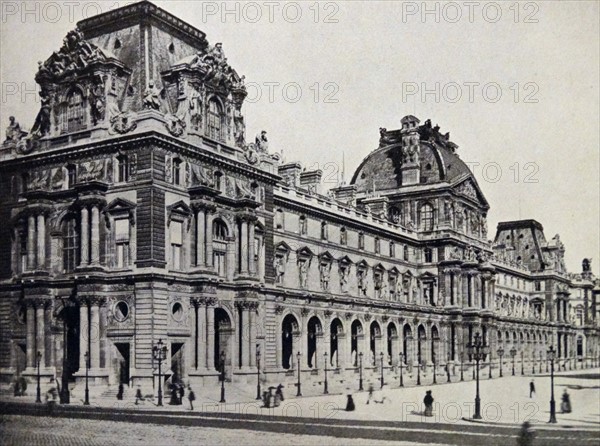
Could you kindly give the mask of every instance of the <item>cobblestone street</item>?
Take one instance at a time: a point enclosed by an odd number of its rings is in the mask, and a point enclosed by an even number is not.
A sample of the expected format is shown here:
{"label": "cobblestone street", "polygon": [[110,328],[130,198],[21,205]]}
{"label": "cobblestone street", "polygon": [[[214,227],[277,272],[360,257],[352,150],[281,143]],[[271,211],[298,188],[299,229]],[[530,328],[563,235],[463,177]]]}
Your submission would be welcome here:
{"label": "cobblestone street", "polygon": [[[185,445],[262,445],[275,443],[289,445],[365,445],[365,439],[355,439],[275,433],[236,429],[221,429],[201,427],[173,426],[92,420],[76,420],[44,417],[22,416],[1,416],[0,421],[0,446],[131,446],[142,445],[146,446]],[[379,446],[390,445],[407,446],[415,443],[407,442],[368,440],[369,445]]]}

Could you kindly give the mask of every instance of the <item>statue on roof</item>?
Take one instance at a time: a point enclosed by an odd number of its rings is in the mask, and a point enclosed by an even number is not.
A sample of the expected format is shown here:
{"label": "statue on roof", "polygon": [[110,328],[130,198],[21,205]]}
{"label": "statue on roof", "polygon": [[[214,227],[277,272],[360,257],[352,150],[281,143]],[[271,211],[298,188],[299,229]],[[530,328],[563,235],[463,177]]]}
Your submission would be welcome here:
{"label": "statue on roof", "polygon": [[21,129],[20,124],[16,120],[14,116],[9,116],[9,124],[6,129],[6,138],[5,142],[17,142],[27,135],[27,133]]}

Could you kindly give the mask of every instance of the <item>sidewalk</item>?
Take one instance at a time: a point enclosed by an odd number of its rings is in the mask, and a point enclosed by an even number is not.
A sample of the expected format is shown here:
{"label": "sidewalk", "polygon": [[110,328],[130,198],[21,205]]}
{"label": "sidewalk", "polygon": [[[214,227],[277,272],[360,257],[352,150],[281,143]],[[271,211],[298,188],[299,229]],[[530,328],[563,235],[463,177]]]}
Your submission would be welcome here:
{"label": "sidewalk", "polygon": [[[470,424],[473,413],[475,393],[475,382],[471,381],[426,385],[398,388],[397,382],[380,390],[379,381],[371,377],[363,382],[365,391],[372,384],[375,390],[373,400],[367,405],[368,391],[357,392],[358,381],[341,384],[332,383],[329,387],[330,395],[296,397],[296,386],[288,385],[284,390],[285,400],[280,407],[268,409],[261,407],[263,402],[255,400],[257,387],[247,386],[242,387],[226,382],[226,403],[219,403],[220,387],[195,391],[197,399],[194,403],[195,412],[253,414],[272,416],[305,417],[324,419],[384,421],[410,421],[431,423]],[[579,429],[600,430],[600,411],[597,404],[600,399],[600,368],[562,372],[555,376],[555,395],[558,425],[549,425],[550,374],[506,376],[489,380],[487,375],[480,380],[481,411],[484,423],[519,425],[527,420],[538,427],[548,428],[573,426]],[[157,408],[156,401],[146,401],[136,406],[130,389],[126,400],[120,401],[112,397],[90,396],[91,406],[98,407],[144,411],[161,410],[189,413],[189,401],[185,395],[183,405],[172,407],[166,394],[161,408]],[[424,417],[422,401],[426,390],[432,390],[434,401],[433,417]],[[560,400],[565,387],[570,395],[573,412],[569,414],[560,414]],[[36,388],[28,388],[28,396],[22,397],[2,396],[1,401],[28,402],[34,404]],[[353,393],[356,410],[352,412],[345,412],[347,393]],[[322,392],[323,385],[316,382],[314,386],[302,388],[302,394]],[[529,399],[529,383],[533,377],[537,393]],[[72,396],[71,405],[81,405],[83,400]]]}

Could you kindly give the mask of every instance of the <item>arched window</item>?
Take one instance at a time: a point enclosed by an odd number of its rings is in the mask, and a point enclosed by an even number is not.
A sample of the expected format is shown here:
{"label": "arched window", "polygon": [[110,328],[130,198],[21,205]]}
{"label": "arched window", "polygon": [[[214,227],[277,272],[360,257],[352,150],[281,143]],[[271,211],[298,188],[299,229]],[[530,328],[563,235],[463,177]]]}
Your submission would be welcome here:
{"label": "arched window", "polygon": [[213,264],[218,275],[222,277],[226,276],[227,270],[226,258],[228,230],[224,222],[220,220],[214,220],[212,229],[213,243]]}
{"label": "arched window", "polygon": [[63,133],[69,133],[78,131],[86,128],[86,116],[84,104],[84,98],[82,93],[79,89],[75,89],[70,92],[67,98],[66,118],[63,122]]}
{"label": "arched window", "polygon": [[433,216],[433,207],[428,204],[424,204],[420,209],[420,216],[421,230],[425,231],[429,231],[433,230],[433,225],[434,221]]}
{"label": "arched window", "polygon": [[79,223],[76,216],[71,216],[65,220],[64,224],[63,239],[63,268],[66,273],[73,272],[78,265],[80,260],[79,227]]}
{"label": "arched window", "polygon": [[209,102],[207,121],[207,132],[208,136],[214,139],[219,140],[223,139],[222,125],[223,115],[223,111],[221,105],[217,100],[213,98]]}

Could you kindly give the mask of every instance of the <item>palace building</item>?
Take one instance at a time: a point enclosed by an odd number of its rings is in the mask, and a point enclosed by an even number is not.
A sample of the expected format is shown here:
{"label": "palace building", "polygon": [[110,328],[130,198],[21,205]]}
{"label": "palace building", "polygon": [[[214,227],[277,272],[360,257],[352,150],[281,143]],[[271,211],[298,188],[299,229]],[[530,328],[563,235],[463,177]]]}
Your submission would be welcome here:
{"label": "palace building", "polygon": [[22,376],[34,378],[39,364],[44,384],[53,378],[79,392],[86,370],[96,390],[121,383],[150,389],[157,384],[158,364],[152,350],[160,340],[167,350],[162,370],[166,378],[192,384],[197,391],[217,383],[221,372],[234,383],[254,383],[258,373],[267,382],[294,382],[299,373],[308,382],[325,366],[332,370],[332,381],[355,380],[359,363],[374,377],[381,365],[390,381],[400,361],[411,373],[418,364],[423,375],[458,373],[458,367],[471,367],[465,348],[478,332],[491,348],[482,365],[497,370],[500,348],[509,362],[511,349],[526,372],[541,371],[549,346],[555,346],[559,368],[581,368],[597,364],[600,354],[600,283],[586,258],[578,275],[565,271],[563,245],[558,235],[548,240],[540,223],[534,220],[501,222],[491,242],[485,218],[490,207],[468,166],[457,156],[458,148],[439,127],[410,115],[401,119],[397,130],[379,129],[379,147],[367,155],[348,183],[323,191],[320,170],[305,170],[299,163],[284,163],[269,145],[266,131],[248,139],[242,110],[246,92],[243,76],[230,66],[221,43],[210,44],[204,33],[145,0],[83,20],[64,39],[61,47],[40,64],[35,78],[40,87],[41,109],[28,132],[12,117],[0,153],[0,360],[0,376],[5,383]]}

